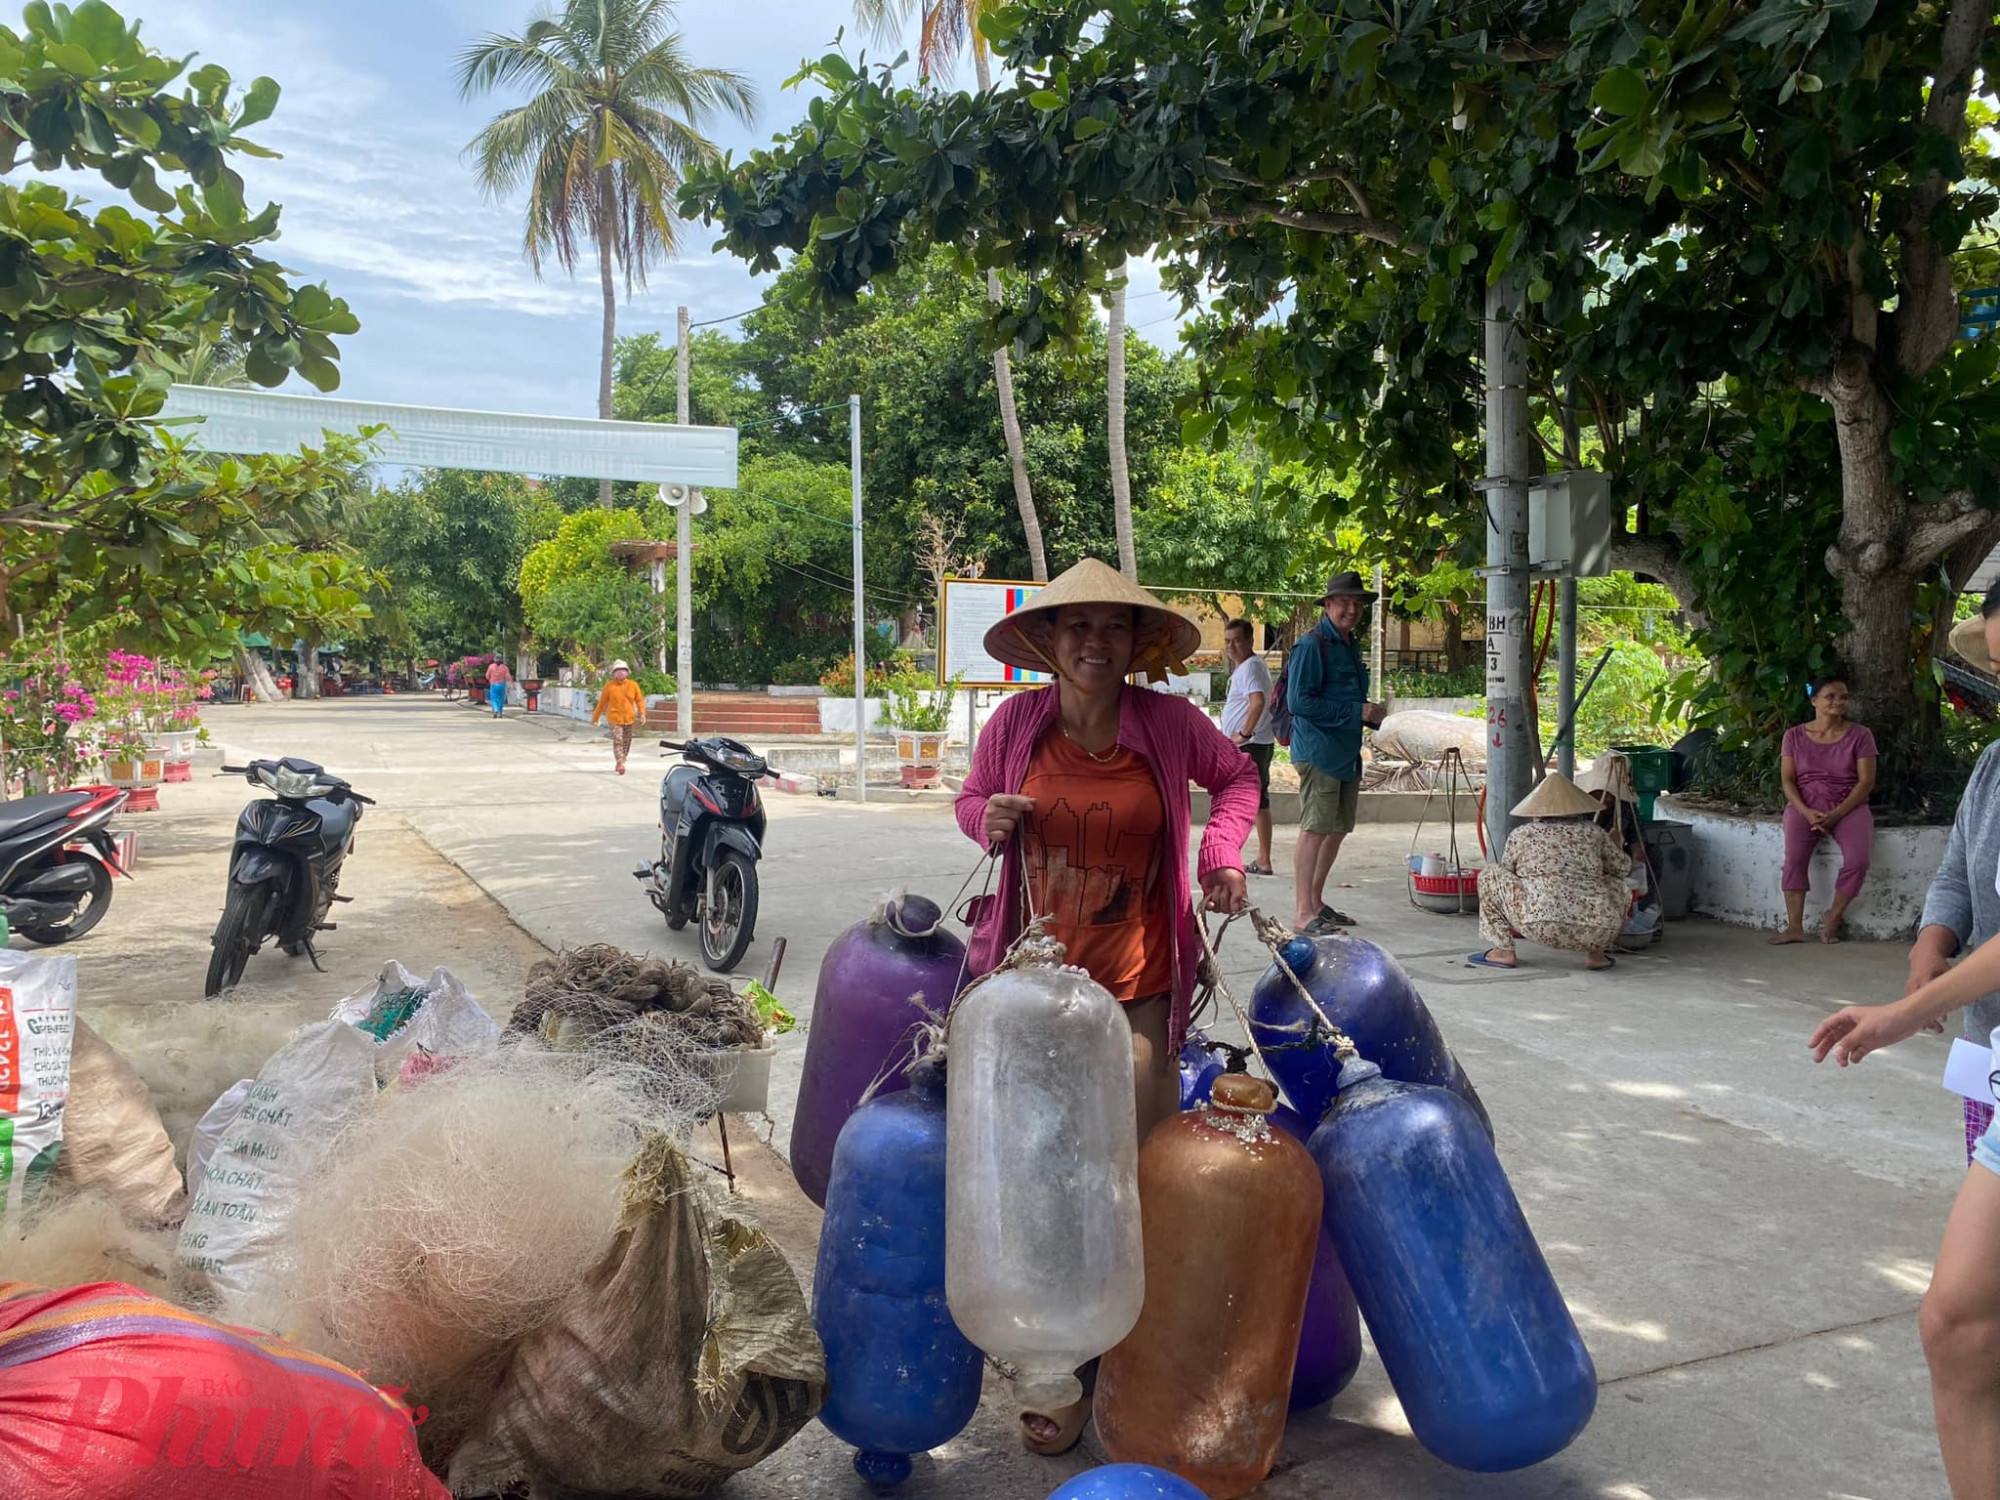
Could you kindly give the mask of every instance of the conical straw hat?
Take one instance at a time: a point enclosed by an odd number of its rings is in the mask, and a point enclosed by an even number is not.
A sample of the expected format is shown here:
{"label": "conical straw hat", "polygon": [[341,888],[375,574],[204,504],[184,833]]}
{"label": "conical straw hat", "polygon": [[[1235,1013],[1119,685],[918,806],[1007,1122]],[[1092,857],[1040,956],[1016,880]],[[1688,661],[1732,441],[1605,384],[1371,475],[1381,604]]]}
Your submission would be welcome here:
{"label": "conical straw hat", "polygon": [[1578,789],[1587,793],[1610,792],[1622,801],[1634,803],[1638,800],[1628,758],[1616,751],[1608,751],[1597,757],[1588,770],[1577,777],[1575,783]]}
{"label": "conical straw hat", "polygon": [[1999,670],[1988,653],[1984,635],[1986,622],[1982,617],[1976,615],[1957,624],[1949,634],[1949,645],[1952,650],[1975,669],[1991,673]]}
{"label": "conical straw hat", "polygon": [[1138,624],[1132,671],[1160,679],[1170,672],[1185,672],[1185,659],[1201,646],[1199,627],[1103,561],[1086,558],[1038,590],[1029,604],[1012,612],[989,629],[983,640],[986,654],[1005,664],[1036,672],[1053,672],[1052,641],[1054,613],[1068,604],[1123,604],[1135,608]]}
{"label": "conical straw hat", "polygon": [[1556,772],[1550,772],[1533,791],[1511,810],[1516,817],[1547,818],[1594,814],[1599,811],[1598,804],[1567,778]]}

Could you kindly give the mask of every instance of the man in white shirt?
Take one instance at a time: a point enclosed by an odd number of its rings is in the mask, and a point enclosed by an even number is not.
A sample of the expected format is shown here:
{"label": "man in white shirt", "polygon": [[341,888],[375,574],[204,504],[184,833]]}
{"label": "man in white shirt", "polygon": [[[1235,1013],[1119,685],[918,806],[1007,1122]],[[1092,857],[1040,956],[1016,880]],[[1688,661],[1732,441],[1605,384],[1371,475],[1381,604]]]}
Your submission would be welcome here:
{"label": "man in white shirt", "polygon": [[1225,629],[1225,657],[1232,670],[1220,727],[1257,765],[1260,783],[1260,802],[1255,824],[1258,851],[1255,861],[1245,865],[1246,874],[1274,874],[1271,859],[1270,769],[1276,743],[1269,710],[1273,689],[1269,668],[1253,647],[1253,627],[1247,619],[1230,620]]}

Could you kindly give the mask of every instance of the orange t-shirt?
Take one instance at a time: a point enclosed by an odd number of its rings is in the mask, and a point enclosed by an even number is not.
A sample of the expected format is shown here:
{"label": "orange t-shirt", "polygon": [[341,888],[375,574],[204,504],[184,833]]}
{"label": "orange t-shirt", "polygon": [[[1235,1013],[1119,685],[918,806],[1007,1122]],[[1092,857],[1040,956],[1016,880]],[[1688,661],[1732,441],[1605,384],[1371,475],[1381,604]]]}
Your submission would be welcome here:
{"label": "orange t-shirt", "polygon": [[1034,751],[1022,794],[1035,800],[1035,810],[1025,821],[1024,856],[1034,911],[1054,916],[1049,933],[1066,946],[1068,963],[1083,968],[1119,1001],[1127,1001],[1169,992],[1173,983],[1164,859],[1166,824],[1163,797],[1146,760],[1124,747],[1102,764],[1071,742],[1058,727],[1043,738]]}

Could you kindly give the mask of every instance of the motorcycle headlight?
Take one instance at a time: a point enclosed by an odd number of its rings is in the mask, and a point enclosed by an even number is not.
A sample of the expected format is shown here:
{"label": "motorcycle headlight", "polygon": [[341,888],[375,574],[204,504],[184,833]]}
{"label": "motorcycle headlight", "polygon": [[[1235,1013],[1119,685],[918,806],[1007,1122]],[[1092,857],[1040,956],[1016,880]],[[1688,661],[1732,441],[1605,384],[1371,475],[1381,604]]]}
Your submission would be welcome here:
{"label": "motorcycle headlight", "polygon": [[759,757],[734,750],[726,750],[718,757],[729,770],[748,775],[761,774],[765,765]]}
{"label": "motorcycle headlight", "polygon": [[302,799],[312,796],[319,785],[316,777],[308,773],[278,767],[267,777],[274,791],[281,797]]}

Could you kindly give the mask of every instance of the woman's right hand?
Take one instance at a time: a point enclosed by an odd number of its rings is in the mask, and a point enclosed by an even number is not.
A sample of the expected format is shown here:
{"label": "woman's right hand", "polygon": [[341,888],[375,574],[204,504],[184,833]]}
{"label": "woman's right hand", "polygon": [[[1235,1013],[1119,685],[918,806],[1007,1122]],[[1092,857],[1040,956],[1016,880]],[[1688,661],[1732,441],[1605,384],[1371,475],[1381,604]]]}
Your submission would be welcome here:
{"label": "woman's right hand", "polygon": [[1823,1062],[1830,1053],[1842,1068],[1857,1063],[1870,1053],[1905,1040],[1923,1028],[1922,1018],[1911,1010],[1907,999],[1886,1005],[1850,1006],[1823,1021],[1815,1031],[1809,1044],[1816,1062]]}
{"label": "woman's right hand", "polygon": [[988,798],[985,809],[983,830],[989,847],[1004,844],[1014,833],[1026,815],[1034,810],[1034,799],[1025,796],[1006,794],[996,794]]}

